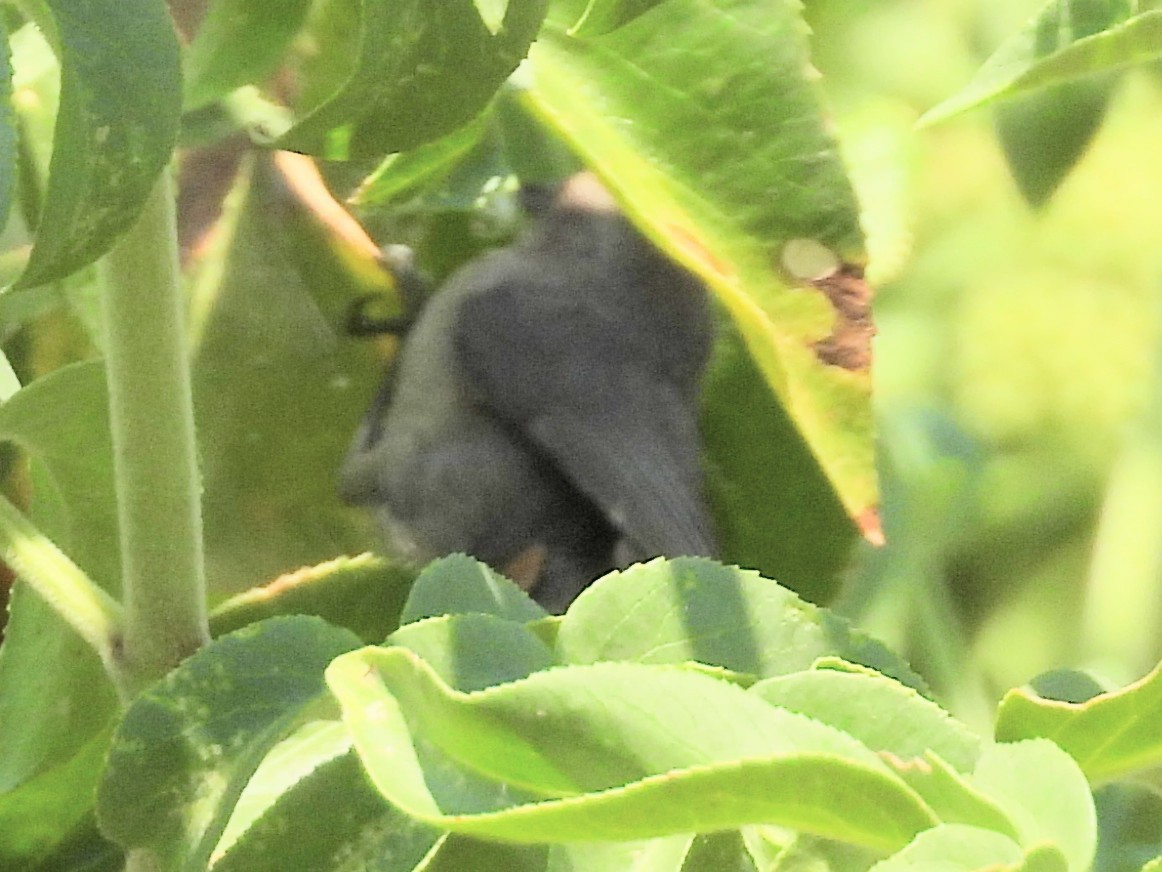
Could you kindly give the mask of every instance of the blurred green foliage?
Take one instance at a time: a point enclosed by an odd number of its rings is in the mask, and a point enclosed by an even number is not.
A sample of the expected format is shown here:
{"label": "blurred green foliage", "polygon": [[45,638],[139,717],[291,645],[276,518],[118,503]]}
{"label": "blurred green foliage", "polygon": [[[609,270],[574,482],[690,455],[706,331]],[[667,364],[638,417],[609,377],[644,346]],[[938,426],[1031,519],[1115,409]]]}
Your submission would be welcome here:
{"label": "blurred green foliage", "polygon": [[1135,68],[1112,89],[1104,123],[1060,186],[1036,212],[1023,201],[997,134],[993,109],[980,109],[920,131],[911,126],[922,113],[961,88],[1002,40],[1020,28],[1043,5],[1032,0],[944,0],[940,2],[815,0],[806,4],[816,57],[861,197],[877,293],[876,402],[880,427],[887,549],[865,560],[853,579],[844,607],[906,652],[953,697],[976,682],[979,704],[1053,666],[1089,666],[1120,683],[1143,673],[1159,656],[1158,618],[1162,608],[1156,555],[1159,539],[1158,432],[1152,420],[1158,391],[1159,291],[1162,287],[1162,166],[1162,79],[1151,67]]}

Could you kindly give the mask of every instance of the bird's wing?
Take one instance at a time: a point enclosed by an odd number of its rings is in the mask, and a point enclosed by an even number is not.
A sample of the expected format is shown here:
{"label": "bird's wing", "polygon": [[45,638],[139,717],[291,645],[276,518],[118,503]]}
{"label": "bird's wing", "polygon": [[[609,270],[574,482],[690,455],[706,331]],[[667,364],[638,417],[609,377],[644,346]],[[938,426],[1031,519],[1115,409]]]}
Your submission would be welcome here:
{"label": "bird's wing", "polygon": [[664,376],[651,370],[629,330],[607,312],[512,283],[466,299],[457,317],[454,338],[457,360],[476,399],[533,441],[640,551],[641,556],[712,555],[716,550],[702,495],[695,408]]}

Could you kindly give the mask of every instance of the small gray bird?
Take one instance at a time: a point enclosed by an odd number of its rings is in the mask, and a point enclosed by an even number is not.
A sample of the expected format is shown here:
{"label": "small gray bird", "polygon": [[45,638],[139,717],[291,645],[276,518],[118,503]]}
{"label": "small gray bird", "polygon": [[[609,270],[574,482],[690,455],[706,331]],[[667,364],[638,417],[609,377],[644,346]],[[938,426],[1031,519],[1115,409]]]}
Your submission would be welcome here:
{"label": "small gray bird", "polygon": [[427,303],[407,336],[398,361],[359,428],[340,473],[340,494],[346,501],[372,508],[392,551],[421,562],[453,551],[470,553],[522,584],[545,608],[559,613],[591,582],[609,570],[655,556],[714,555],[716,548],[703,497],[697,425],[698,388],[712,342],[712,319],[706,291],[695,277],[666,258],[629,224],[593,177],[585,173],[569,181],[512,246],[490,253],[463,268]]}

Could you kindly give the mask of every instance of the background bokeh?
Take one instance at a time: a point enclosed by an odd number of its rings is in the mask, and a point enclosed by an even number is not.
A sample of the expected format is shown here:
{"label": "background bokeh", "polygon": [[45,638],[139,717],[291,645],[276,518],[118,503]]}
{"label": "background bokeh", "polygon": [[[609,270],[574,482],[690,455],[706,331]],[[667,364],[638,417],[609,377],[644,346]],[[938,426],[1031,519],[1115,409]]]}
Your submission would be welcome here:
{"label": "background bokeh", "polygon": [[819,0],[807,3],[814,53],[863,202],[877,296],[876,388],[888,548],[864,559],[847,592],[846,609],[902,647],[967,707],[986,707],[1003,690],[1053,667],[1083,667],[1119,684],[1143,673],[1159,656],[1160,475],[1158,413],[1159,292],[1162,288],[1162,77],[1155,67],[1136,68],[1110,86],[1106,117],[1073,170],[1039,210],[1028,205],[1010,172],[990,108],[977,110],[926,129],[913,126],[921,114],[964,86],[985,59],[1043,5],[1033,0],[963,0],[863,2]]}

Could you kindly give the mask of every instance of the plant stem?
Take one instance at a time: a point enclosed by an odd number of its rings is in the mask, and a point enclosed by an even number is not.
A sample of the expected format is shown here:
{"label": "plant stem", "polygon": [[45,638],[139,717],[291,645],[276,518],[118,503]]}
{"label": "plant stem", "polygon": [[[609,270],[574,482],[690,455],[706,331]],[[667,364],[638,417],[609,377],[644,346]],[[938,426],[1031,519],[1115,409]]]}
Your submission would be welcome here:
{"label": "plant stem", "polygon": [[123,613],[120,605],[93,581],[46,537],[7,499],[0,495],[0,555],[19,577],[33,589],[87,642],[93,647],[116,679],[113,655],[115,640],[120,638]]}
{"label": "plant stem", "polygon": [[197,470],[191,386],[177,254],[175,211],[172,181],[167,171],[157,183],[134,227],[100,263],[111,427],[120,528],[125,634],[121,665],[127,685],[136,691],[162,676],[208,640],[199,475]]}

